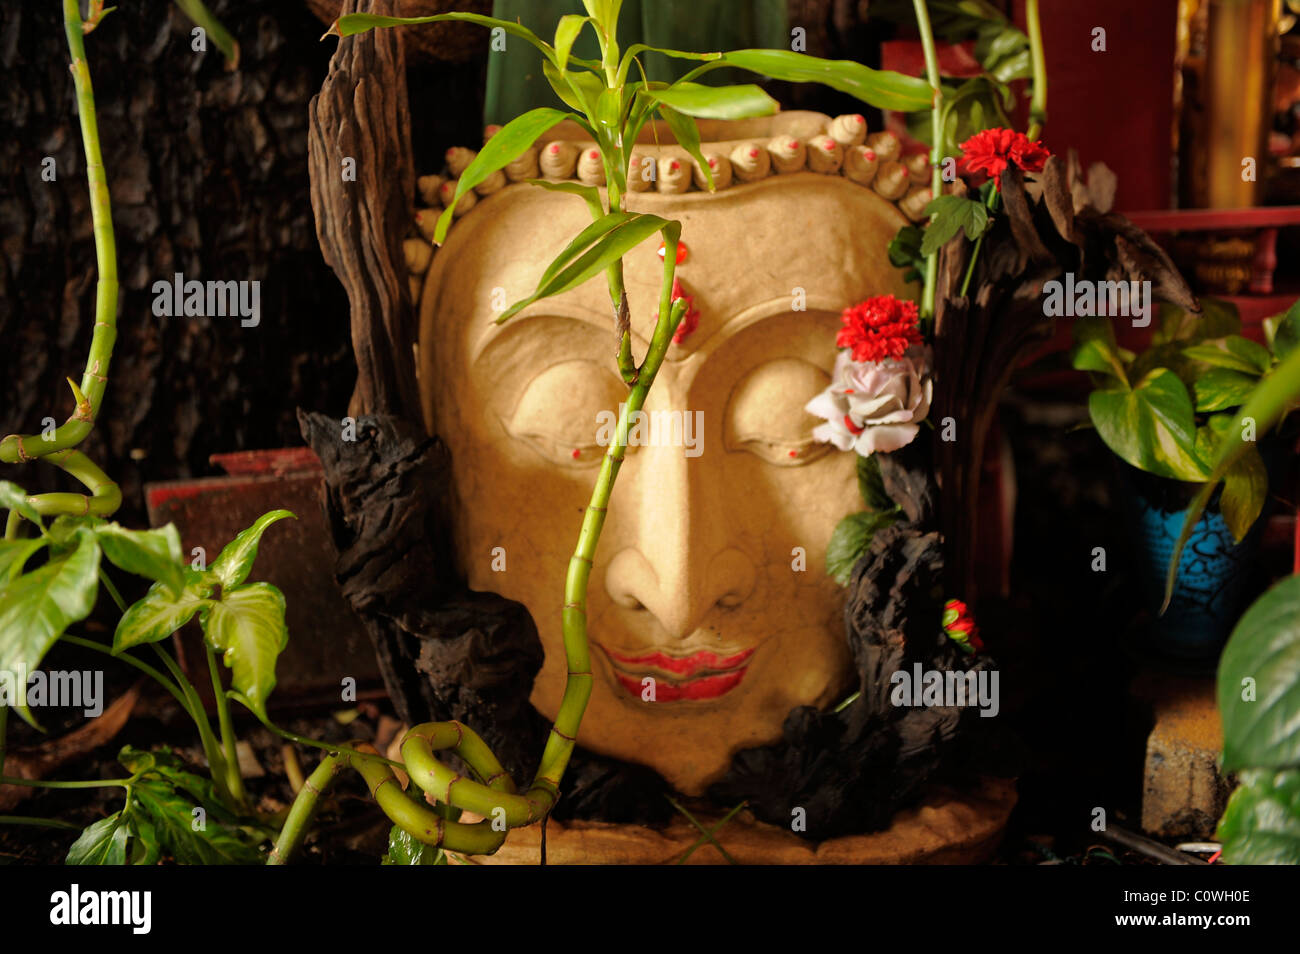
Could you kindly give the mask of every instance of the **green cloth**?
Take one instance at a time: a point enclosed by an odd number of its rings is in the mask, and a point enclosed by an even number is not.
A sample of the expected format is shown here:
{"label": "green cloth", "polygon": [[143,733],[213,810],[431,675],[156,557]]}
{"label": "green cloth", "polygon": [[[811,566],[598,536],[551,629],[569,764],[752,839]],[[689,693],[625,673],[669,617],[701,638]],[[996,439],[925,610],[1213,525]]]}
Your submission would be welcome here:
{"label": "green cloth", "polygon": [[[619,25],[619,43],[624,50],[635,42],[691,52],[707,52],[758,47],[788,48],[790,43],[786,0],[624,0]],[[542,57],[534,47],[515,37],[505,36],[505,51],[490,51],[484,123],[504,123],[529,110],[543,106],[565,108],[554,94],[541,70]],[[550,43],[561,15],[586,13],[581,0],[494,0],[493,16],[501,19],[520,22]],[[651,53],[642,58],[649,79],[668,83],[700,64]],[[702,78],[713,85],[756,81],[755,74],[732,70],[719,70]],[[600,59],[594,32],[586,27],[572,53],[584,59]]]}

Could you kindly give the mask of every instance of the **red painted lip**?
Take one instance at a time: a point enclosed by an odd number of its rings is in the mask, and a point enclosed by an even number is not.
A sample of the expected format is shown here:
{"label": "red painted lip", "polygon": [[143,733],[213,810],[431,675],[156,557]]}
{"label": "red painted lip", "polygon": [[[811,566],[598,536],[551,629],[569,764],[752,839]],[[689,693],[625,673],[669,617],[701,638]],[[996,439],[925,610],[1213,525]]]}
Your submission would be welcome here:
{"label": "red painted lip", "polygon": [[[643,690],[643,680],[647,675],[655,678],[655,702],[713,699],[722,696],[740,684],[744,677],[753,648],[726,657],[705,650],[686,657],[671,656],[661,652],[629,656],[600,646],[613,665],[618,682],[629,694],[640,697]],[[655,672],[671,674],[668,680]]]}

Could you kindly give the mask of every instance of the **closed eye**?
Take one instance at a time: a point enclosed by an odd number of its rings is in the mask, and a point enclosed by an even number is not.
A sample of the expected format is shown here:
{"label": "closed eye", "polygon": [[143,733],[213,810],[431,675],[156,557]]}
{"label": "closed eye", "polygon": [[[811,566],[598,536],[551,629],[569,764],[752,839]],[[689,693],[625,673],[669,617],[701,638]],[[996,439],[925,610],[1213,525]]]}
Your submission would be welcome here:
{"label": "closed eye", "polygon": [[529,382],[512,413],[502,419],[503,428],[513,437],[521,441],[552,464],[575,467],[589,467],[600,461],[604,451],[603,439],[610,429],[602,425],[612,414],[610,408],[626,397],[626,388],[607,368],[588,360],[569,360],[545,369]]}
{"label": "closed eye", "polygon": [[811,430],[821,421],[804,410],[804,405],[828,385],[829,377],[824,370],[802,359],[786,358],[768,362],[750,371],[734,389],[728,402],[726,422],[726,445],[728,450],[747,451],[776,466],[798,466],[817,460],[830,450],[830,445],[815,441]]}

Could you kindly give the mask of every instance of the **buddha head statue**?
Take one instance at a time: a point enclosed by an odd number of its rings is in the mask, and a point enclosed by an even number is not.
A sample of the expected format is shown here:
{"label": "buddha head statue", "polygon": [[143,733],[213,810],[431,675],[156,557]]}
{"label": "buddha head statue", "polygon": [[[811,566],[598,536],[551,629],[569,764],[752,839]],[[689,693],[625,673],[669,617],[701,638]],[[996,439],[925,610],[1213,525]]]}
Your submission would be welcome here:
{"label": "buddha head statue", "polygon": [[[793,112],[739,123],[701,121],[702,151],[716,188],[708,192],[703,170],[662,126],[646,128],[633,160],[626,208],[682,221],[678,279],[692,305],[634,426],[592,570],[587,607],[595,682],[578,743],[593,751],[653,768],[682,793],[699,794],[724,773],[738,750],[774,741],[793,707],[831,705],[852,689],[852,666],[844,636],[842,591],[826,573],[824,551],[838,521],[861,508],[854,454],[837,453],[812,435],[820,421],[804,408],[831,381],[841,312],[872,295],[915,295],[887,254],[888,241],[929,201],[925,170],[903,161],[892,135],[868,136],[863,118]],[[532,293],[548,263],[591,219],[581,199],[521,181],[536,176],[601,185],[599,156],[579,128],[558,127],[464,209],[422,280],[417,364],[427,426],[450,446],[453,464],[455,544],[469,587],[494,591],[524,604],[535,621],[546,656],[530,697],[543,716],[554,718],[567,676],[560,626],[565,574],[613,421],[628,392],[615,362],[614,315],[606,286],[599,278],[529,307],[502,325],[493,320],[507,305]],[[631,250],[624,259],[634,355],[646,350],[659,298],[663,252],[657,237]],[[454,192],[454,183],[421,182],[427,200]],[[454,176],[467,160],[455,150],[447,157]]]}

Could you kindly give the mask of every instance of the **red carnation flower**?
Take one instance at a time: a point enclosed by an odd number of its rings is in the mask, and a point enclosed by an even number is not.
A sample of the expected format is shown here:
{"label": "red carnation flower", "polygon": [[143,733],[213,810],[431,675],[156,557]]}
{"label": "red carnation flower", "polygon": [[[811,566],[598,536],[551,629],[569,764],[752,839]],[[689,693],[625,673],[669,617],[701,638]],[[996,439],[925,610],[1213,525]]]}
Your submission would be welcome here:
{"label": "red carnation flower", "polygon": [[1000,189],[1000,177],[1009,165],[1013,164],[1025,172],[1041,172],[1050,153],[1039,143],[1030,141],[1024,134],[1004,128],[994,128],[976,134],[960,145],[963,153],[962,164],[967,171],[982,172],[994,179],[996,187]]}
{"label": "red carnation flower", "polygon": [[897,299],[894,295],[875,296],[842,312],[842,327],[836,336],[837,347],[851,349],[853,360],[857,362],[875,361],[902,357],[910,346],[921,343],[923,339],[918,327],[919,311],[915,302]]}

